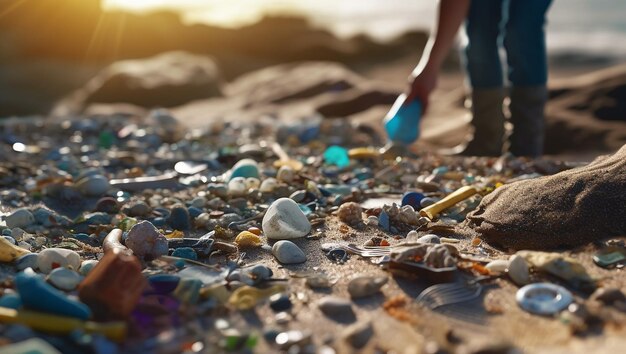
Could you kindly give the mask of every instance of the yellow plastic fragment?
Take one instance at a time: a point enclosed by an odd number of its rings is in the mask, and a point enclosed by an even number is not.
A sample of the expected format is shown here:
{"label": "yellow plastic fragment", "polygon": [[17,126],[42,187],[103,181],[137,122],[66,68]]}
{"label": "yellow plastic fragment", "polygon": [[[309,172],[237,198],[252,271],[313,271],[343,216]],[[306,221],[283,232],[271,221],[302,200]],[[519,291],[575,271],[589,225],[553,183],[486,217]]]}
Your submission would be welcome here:
{"label": "yellow plastic fragment", "polygon": [[174,239],[183,238],[185,233],[179,230],[174,230],[174,231],[168,234],[165,234],[165,237],[168,239]]}
{"label": "yellow plastic fragment", "polygon": [[349,150],[348,153],[349,158],[354,159],[371,159],[376,158],[380,156],[380,152],[376,149],[371,148],[367,147],[357,147],[359,148],[354,148]]}
{"label": "yellow plastic fragment", "polygon": [[263,243],[262,239],[257,235],[251,232],[247,231],[243,231],[238,234],[234,241],[239,248],[254,247],[260,247]]}
{"label": "yellow plastic fragment", "polygon": [[465,186],[460,188],[454,192],[450,194],[443,199],[427,207],[420,210],[420,215],[428,218],[432,220],[436,218],[441,212],[462,201],[472,196],[478,192],[477,189],[471,186]]}
{"label": "yellow plastic fragment", "polygon": [[247,310],[253,308],[261,300],[269,297],[277,293],[285,291],[286,287],[283,285],[275,285],[265,289],[261,289],[249,286],[243,286],[234,291],[231,295],[228,301],[228,304],[240,310]]}
{"label": "yellow plastic fragment", "polygon": [[48,314],[25,310],[18,311],[10,308],[0,307],[0,323],[21,324],[29,327],[34,330],[52,334],[68,334],[75,330],[81,330],[90,333],[94,333],[103,335],[112,340],[119,342],[123,340],[126,334],[126,322],[119,322],[98,323],[90,321],[83,321],[74,318]]}
{"label": "yellow plastic fragment", "polygon": [[0,237],[0,262],[12,262],[16,259],[22,256],[31,252],[27,250],[17,246],[13,244],[3,237]]}

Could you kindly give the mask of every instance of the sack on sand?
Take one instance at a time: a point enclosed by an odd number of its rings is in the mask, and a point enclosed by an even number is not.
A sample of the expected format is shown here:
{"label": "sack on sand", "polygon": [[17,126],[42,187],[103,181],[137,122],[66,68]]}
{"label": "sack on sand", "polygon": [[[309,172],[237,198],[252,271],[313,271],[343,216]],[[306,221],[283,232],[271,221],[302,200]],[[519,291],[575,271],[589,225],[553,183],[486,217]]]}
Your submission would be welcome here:
{"label": "sack on sand", "polygon": [[626,144],[620,150],[611,156],[600,158],[586,166],[566,171],[550,176],[516,182],[499,188],[484,198],[477,209],[469,213],[460,233],[475,231],[483,239],[495,246],[516,249],[546,249],[577,246],[610,237],[626,235]]}

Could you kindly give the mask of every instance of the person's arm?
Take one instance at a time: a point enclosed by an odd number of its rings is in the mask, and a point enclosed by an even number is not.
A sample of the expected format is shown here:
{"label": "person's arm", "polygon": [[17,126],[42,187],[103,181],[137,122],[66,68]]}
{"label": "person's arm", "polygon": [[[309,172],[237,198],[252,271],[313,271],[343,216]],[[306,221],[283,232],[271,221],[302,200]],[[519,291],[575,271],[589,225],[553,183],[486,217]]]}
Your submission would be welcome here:
{"label": "person's arm", "polygon": [[459,28],[467,16],[470,0],[440,0],[439,7],[438,19],[435,31],[431,35],[419,63],[409,77],[410,85],[407,102],[416,97],[421,99],[425,111],[428,101],[428,97],[436,85],[438,73],[443,62],[453,44]]}

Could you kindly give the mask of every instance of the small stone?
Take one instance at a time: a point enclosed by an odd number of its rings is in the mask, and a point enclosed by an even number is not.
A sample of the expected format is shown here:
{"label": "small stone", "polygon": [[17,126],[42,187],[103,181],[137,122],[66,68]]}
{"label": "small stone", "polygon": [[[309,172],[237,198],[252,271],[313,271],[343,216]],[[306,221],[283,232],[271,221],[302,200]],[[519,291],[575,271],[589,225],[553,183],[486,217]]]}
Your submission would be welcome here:
{"label": "small stone", "polygon": [[358,225],[362,220],[362,210],[361,206],[357,203],[353,202],[349,202],[341,205],[338,210],[337,214],[340,220],[350,225]]}
{"label": "small stone", "polygon": [[301,203],[306,198],[307,194],[308,193],[304,190],[299,190],[297,191],[296,191],[289,196],[289,198],[293,200],[297,203]]}
{"label": "small stone", "polygon": [[21,271],[27,268],[30,268],[37,269],[38,261],[38,254],[36,253],[29,253],[20,257],[15,260],[15,266],[18,271]]}
{"label": "small stone", "polygon": [[197,208],[204,208],[207,203],[207,199],[204,197],[198,196],[191,200],[190,205]]}
{"label": "small stone", "polygon": [[166,237],[163,235],[148,221],[143,220],[132,226],[128,233],[125,243],[133,252],[136,255],[140,258],[148,260],[156,259],[160,256],[168,254],[168,245]]}
{"label": "small stone", "polygon": [[343,331],[342,336],[351,346],[357,349],[363,348],[374,335],[374,330],[371,321],[362,321],[349,326]]}
{"label": "small stone", "polygon": [[28,209],[24,208],[20,208],[5,217],[5,221],[8,228],[17,228],[15,227],[23,228],[31,225],[36,221],[33,215]]}
{"label": "small stone", "polygon": [[420,209],[421,208],[421,204],[420,203],[425,197],[422,193],[414,192],[408,192],[403,195],[401,202],[401,206],[405,206],[408,205],[412,207],[416,210]]}
{"label": "small stone", "polygon": [[87,176],[77,181],[75,185],[78,190],[85,196],[99,196],[105,193],[110,189],[110,185],[108,179],[101,175],[97,174],[95,175]]}
{"label": "small stone", "polygon": [[387,282],[389,278],[382,276],[374,276],[358,275],[352,278],[348,284],[348,291],[352,298],[358,298],[370,296],[380,292],[380,290]]}
{"label": "small stone", "polygon": [[262,221],[262,227],[264,232],[268,239],[290,239],[302,237],[308,234],[311,229],[311,225],[309,221],[297,204],[292,200],[288,198],[280,198],[270,205]]}
{"label": "small stone", "polygon": [[96,318],[103,319],[126,319],[134,309],[146,285],[146,280],[141,272],[142,268],[136,257],[115,249],[106,253],[99,263],[88,275],[79,287],[79,299],[94,309]]}
{"label": "small stone", "polygon": [[354,321],[355,317],[351,302],[349,300],[332,296],[328,296],[321,299],[318,303],[318,308],[327,316],[336,320],[341,321]]}
{"label": "small stone", "polygon": [[521,256],[516,254],[511,257],[509,261],[508,272],[509,277],[513,280],[514,283],[520,286],[528,284],[530,281],[530,277],[528,265],[525,259]]}
{"label": "small stone", "polygon": [[152,210],[150,206],[144,202],[143,201],[139,201],[134,204],[126,209],[125,213],[129,216],[134,217],[140,217],[148,215]]}
{"label": "small stone", "polygon": [[390,231],[390,220],[389,216],[385,211],[381,211],[381,212],[378,217],[378,223],[381,228],[386,231]]}
{"label": "small stone", "polygon": [[269,193],[273,192],[276,188],[278,184],[276,179],[274,178],[268,178],[264,180],[263,180],[259,188],[259,191],[263,193]]}
{"label": "small stone", "polygon": [[243,231],[238,234],[234,241],[239,248],[258,247],[262,246],[263,242],[261,238],[257,235],[251,232],[247,231]]}
{"label": "small stone", "polygon": [[366,223],[369,226],[378,226],[379,222],[378,217],[371,215],[373,216],[368,216]]}
{"label": "small stone", "polygon": [[76,272],[72,270],[65,268],[57,268],[53,269],[47,277],[47,281],[57,288],[63,290],[67,291],[71,291],[75,289],[82,280],[82,276]]}
{"label": "small stone", "polygon": [[434,244],[440,244],[441,242],[439,236],[432,234],[429,234],[422,236],[417,239],[417,242],[421,243]]}
{"label": "small stone", "polygon": [[424,197],[420,202],[420,204],[421,208],[425,208],[436,203],[437,201],[436,199],[428,197]]}
{"label": "small stone", "polygon": [[290,166],[284,165],[282,166],[281,166],[277,172],[276,178],[277,180],[282,182],[289,183],[293,182],[293,181],[295,177],[295,171]]}
{"label": "small stone", "polygon": [[612,305],[617,302],[622,302],[626,304],[626,297],[619,288],[600,288],[592,294],[591,299],[601,302],[606,305]]}
{"label": "small stone", "polygon": [[496,260],[489,262],[485,267],[490,273],[494,274],[498,274],[503,273],[509,268],[509,263],[511,263],[507,260]]}
{"label": "small stone", "polygon": [[75,270],[79,269],[81,262],[80,255],[76,252],[68,249],[58,248],[43,249],[39,254],[37,262],[39,270],[44,274],[48,274],[53,269],[61,267],[73,269]]}
{"label": "small stone", "polygon": [[340,146],[333,145],[327,148],[323,155],[325,163],[330,165],[334,165],[340,168],[347,167],[350,163],[350,158],[349,160],[348,150]]}
{"label": "small stone", "polygon": [[170,215],[167,219],[167,223],[175,230],[188,230],[190,227],[190,217],[189,213],[187,209],[183,204],[177,204],[172,207]]}
{"label": "small stone", "polygon": [[282,312],[291,309],[292,305],[289,295],[282,293],[272,295],[269,299],[269,304],[270,308],[276,312]]}
{"label": "small stone", "polygon": [[246,185],[248,190],[253,189],[257,189],[260,187],[261,181],[257,178],[252,177],[248,177],[247,179],[246,177]]}
{"label": "small stone", "polygon": [[228,182],[228,195],[232,197],[241,197],[246,195],[248,190],[247,184],[246,183],[246,179],[243,177],[235,177]]}
{"label": "small stone", "polygon": [[97,260],[86,260],[82,262],[80,267],[79,269],[79,273],[84,276],[88,275],[91,270],[99,263]]}
{"label": "small stone", "polygon": [[197,254],[193,248],[189,247],[182,247],[175,249],[171,256],[187,259],[193,260],[197,260],[198,258]]}
{"label": "small stone", "polygon": [[287,264],[296,264],[305,262],[307,260],[306,256],[302,250],[296,245],[292,241],[282,240],[275,243],[272,248],[272,253],[277,259],[280,263]]}
{"label": "small stone", "polygon": [[242,159],[235,164],[231,170],[229,177],[229,181],[235,178],[239,177],[243,177],[245,183],[245,178],[253,177],[254,178],[259,178],[259,170],[257,162],[251,159]]}

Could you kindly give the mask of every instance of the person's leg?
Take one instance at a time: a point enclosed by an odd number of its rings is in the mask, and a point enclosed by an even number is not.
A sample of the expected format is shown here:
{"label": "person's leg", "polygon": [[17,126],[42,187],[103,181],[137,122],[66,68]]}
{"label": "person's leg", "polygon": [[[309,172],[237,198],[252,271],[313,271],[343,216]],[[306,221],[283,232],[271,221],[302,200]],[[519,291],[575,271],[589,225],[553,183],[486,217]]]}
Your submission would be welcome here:
{"label": "person's leg", "polygon": [[504,118],[502,106],[504,96],[502,67],[499,55],[499,43],[502,21],[502,0],[472,0],[465,27],[468,40],[464,53],[464,60],[472,92],[472,124],[474,128],[474,137],[461,153],[465,155],[476,155],[497,156],[501,154],[504,131]]}
{"label": "person's leg", "polygon": [[547,59],[544,26],[546,13],[552,0],[511,0],[506,12],[507,16],[504,38],[504,44],[507,53],[508,77],[512,85],[510,97],[511,122],[513,126],[513,132],[510,137],[510,151],[517,156],[526,156],[537,157],[543,153],[544,135],[544,110],[548,94],[546,86],[547,80]]}

